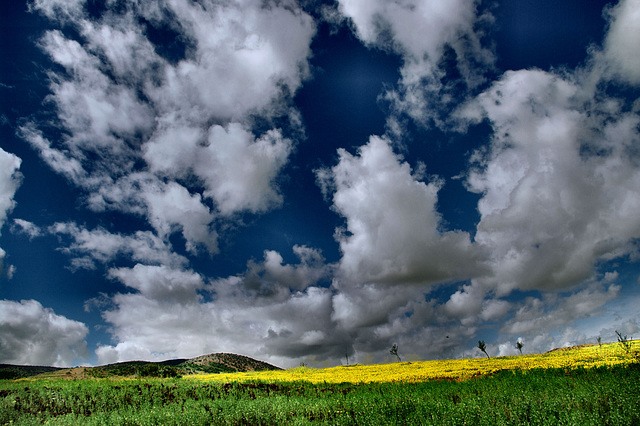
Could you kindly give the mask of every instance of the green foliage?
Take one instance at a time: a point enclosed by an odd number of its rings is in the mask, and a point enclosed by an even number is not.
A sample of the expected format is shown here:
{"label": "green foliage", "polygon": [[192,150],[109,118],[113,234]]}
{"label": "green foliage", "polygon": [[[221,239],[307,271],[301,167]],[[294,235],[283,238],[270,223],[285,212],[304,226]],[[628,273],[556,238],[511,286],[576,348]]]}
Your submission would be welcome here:
{"label": "green foliage", "polygon": [[218,363],[198,364],[190,363],[180,364],[180,369],[184,371],[184,374],[204,373],[209,374],[228,373],[232,373],[238,371],[233,368],[223,364]]}
{"label": "green foliage", "polygon": [[141,361],[131,361],[93,368],[86,370],[88,375],[97,378],[105,378],[114,376],[127,377],[133,376],[138,377],[150,377],[173,378],[180,377],[184,370],[173,366],[156,363]]}
{"label": "green foliage", "polygon": [[529,424],[640,425],[640,369],[610,367],[604,368],[565,370],[502,371],[490,377],[461,382],[449,381],[431,381],[419,383],[324,384],[314,385],[305,382],[285,383],[219,383],[182,379],[163,379],[115,380],[111,379],[71,380],[0,381],[0,424],[125,425],[198,425],[255,424],[269,425],[318,423],[343,425],[412,424],[454,425],[461,424],[494,425]]}
{"label": "green foliage", "polygon": [[7,364],[0,364],[0,380],[7,379],[15,379],[27,377],[39,374],[46,373],[54,372],[62,369],[57,367],[35,366],[22,366]]}

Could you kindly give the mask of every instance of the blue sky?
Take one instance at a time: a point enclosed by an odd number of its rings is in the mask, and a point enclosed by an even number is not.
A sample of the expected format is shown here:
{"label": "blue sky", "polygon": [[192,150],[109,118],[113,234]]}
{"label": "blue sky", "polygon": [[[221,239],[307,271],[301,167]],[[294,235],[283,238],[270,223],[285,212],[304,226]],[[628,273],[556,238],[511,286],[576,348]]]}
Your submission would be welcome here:
{"label": "blue sky", "polygon": [[62,366],[189,357],[215,352],[236,352],[287,367],[305,364],[321,366],[352,362],[388,362],[393,343],[406,360],[481,356],[476,341],[484,340],[491,355],[514,355],[518,339],[526,352],[540,352],[562,346],[615,339],[615,329],[631,336],[638,335],[640,206],[640,1],[341,0],[337,1],[131,1],[35,0],[2,3],[0,86],[0,362]]}

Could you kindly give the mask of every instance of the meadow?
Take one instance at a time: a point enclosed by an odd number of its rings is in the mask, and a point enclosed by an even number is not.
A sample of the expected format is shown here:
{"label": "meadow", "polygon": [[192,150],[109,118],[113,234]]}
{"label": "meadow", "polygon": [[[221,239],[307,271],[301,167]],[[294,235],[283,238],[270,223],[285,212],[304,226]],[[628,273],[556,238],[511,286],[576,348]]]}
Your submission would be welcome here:
{"label": "meadow", "polygon": [[299,368],[278,372],[196,375],[179,378],[97,378],[81,380],[46,379],[38,378],[0,381],[0,424],[181,425],[241,425],[314,424],[376,425],[383,424],[486,425],[536,424],[543,425],[640,425],[640,365],[638,359],[639,342],[634,342],[627,350],[617,344],[587,346],[554,351],[545,354],[495,358],[347,366],[324,369]]}

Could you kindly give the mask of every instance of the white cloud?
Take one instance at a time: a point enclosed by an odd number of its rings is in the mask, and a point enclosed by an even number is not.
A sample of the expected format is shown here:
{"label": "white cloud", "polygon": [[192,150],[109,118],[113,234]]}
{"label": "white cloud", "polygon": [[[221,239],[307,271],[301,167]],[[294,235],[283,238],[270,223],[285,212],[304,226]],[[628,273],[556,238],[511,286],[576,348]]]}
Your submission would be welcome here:
{"label": "white cloud", "polygon": [[281,254],[272,250],[268,250],[264,252],[264,260],[259,263],[251,261],[245,274],[245,282],[251,287],[260,288],[260,291],[272,291],[273,286],[282,287],[294,290],[302,290],[317,283],[323,279],[328,277],[331,271],[332,267],[325,264],[325,260],[320,251],[304,246],[295,245],[292,250],[300,260],[299,265],[291,265],[283,264],[283,258]]}
{"label": "white cloud", "polygon": [[12,232],[23,233],[27,235],[31,239],[41,236],[43,233],[39,227],[33,223],[22,219],[17,218],[13,220],[13,225],[11,229]]}
{"label": "white cloud", "polygon": [[8,214],[12,211],[15,206],[15,202],[13,198],[21,182],[21,176],[18,171],[21,164],[21,159],[13,154],[6,152],[0,148],[0,227],[3,225],[7,218]]}
{"label": "white cloud", "polygon": [[[6,152],[0,148],[0,232],[8,215],[12,211],[16,204],[13,198],[21,182],[21,176],[18,170],[21,164],[21,159],[13,154]],[[0,260],[4,257],[5,252],[0,247]]]}
{"label": "white cloud", "polygon": [[38,302],[34,300],[24,300],[19,302],[0,300],[0,362],[24,365],[50,365],[60,367],[68,367],[73,365],[75,360],[84,359],[88,356],[85,339],[89,329],[82,323],[56,314],[50,308],[45,308]]}
{"label": "white cloud", "polygon": [[239,123],[232,123],[225,127],[215,125],[209,128],[205,137],[203,129],[196,127],[179,126],[170,122],[166,129],[159,129],[151,140],[144,145],[145,159],[153,171],[173,177],[186,177],[190,173],[201,179],[205,186],[204,196],[215,200],[217,208],[222,214],[227,215],[240,211],[262,212],[280,204],[282,199],[274,182],[281,169],[286,163],[292,148],[292,141],[282,137],[281,130],[272,130],[257,139]]}
{"label": "white cloud", "polygon": [[[290,107],[291,97],[309,74],[310,43],[315,31],[313,20],[294,3],[280,3],[265,7],[256,2],[236,1],[224,3],[209,1],[198,3],[182,0],[173,0],[159,3],[144,0],[132,2],[125,11],[108,2],[101,17],[90,16],[83,3],[37,0],[30,7],[45,16],[63,23],[63,29],[46,31],[39,45],[65,71],[49,70],[51,96],[47,97],[58,116],[53,126],[62,130],[55,139],[47,134],[49,130],[35,118],[20,127],[18,134],[36,149],[51,168],[65,176],[86,193],[86,206],[95,211],[112,209],[145,217],[160,237],[165,239],[175,232],[181,232],[191,253],[202,247],[214,254],[218,249],[216,226],[242,212],[262,213],[280,205],[283,200],[276,181],[293,148],[294,141],[286,137],[282,129],[261,129],[259,135],[254,135],[252,126],[257,116],[262,119],[285,118],[291,127],[300,127],[297,115]],[[170,28],[184,45],[184,56],[164,58],[148,36],[147,25]],[[67,26],[73,27],[78,34],[66,30]]]}
{"label": "white cloud", "polygon": [[186,240],[186,247],[189,252],[196,253],[199,245],[205,246],[210,253],[218,252],[217,239],[217,233],[213,228],[214,215],[202,202],[200,194],[191,194],[186,188],[175,182],[168,183],[170,184],[145,188],[142,195],[148,206],[148,219],[160,237],[167,238],[177,226]]}
{"label": "white cloud", "polygon": [[481,312],[485,295],[484,291],[476,286],[469,285],[465,285],[462,289],[455,292],[450,296],[448,301],[443,305],[443,309],[447,316],[454,318],[458,318],[462,320],[466,318],[473,318]]}
{"label": "white cloud", "polygon": [[[187,357],[213,352],[236,352],[284,365],[292,359],[315,351],[320,358],[344,350],[345,337],[331,325],[331,290],[315,286],[314,279],[322,276],[323,265],[315,265],[321,258],[315,250],[297,246],[294,250],[302,261],[297,265],[282,264],[281,257],[277,252],[267,252],[261,265],[250,263],[245,274],[221,279],[208,283],[198,273],[159,266],[137,265],[133,268],[112,269],[109,274],[137,292],[115,295],[110,299],[115,308],[103,312],[103,316],[110,325],[116,344],[103,346],[96,351],[100,363],[135,359],[142,356],[146,359],[164,359],[172,357]],[[294,289],[302,287],[306,283],[306,288],[301,291]]]}
{"label": "white cloud", "polygon": [[[50,73],[52,95],[50,99],[55,102],[61,123],[70,134],[63,142],[74,159],[82,160],[89,155],[98,156],[99,169],[95,172],[113,174],[131,169],[133,157],[132,146],[137,134],[148,134],[154,124],[152,107],[142,101],[136,93],[138,82],[114,81],[105,71],[99,53],[91,50],[91,45],[83,46],[77,41],[65,38],[62,32],[55,30],[46,33],[41,42],[42,49],[50,55],[54,61],[65,67],[70,77],[66,78],[62,75]],[[144,63],[144,56],[134,56],[139,63]],[[146,74],[133,74],[139,80]]]}
{"label": "white cloud", "polygon": [[549,332],[558,328],[563,328],[577,320],[598,314],[598,310],[608,302],[617,297],[621,287],[613,284],[604,289],[596,283],[586,288],[564,297],[552,294],[547,294],[541,298],[527,298],[523,304],[517,308],[514,317],[505,322],[501,330],[502,333],[517,335],[536,335],[542,330]]}
{"label": "white cloud", "polygon": [[10,265],[7,269],[6,275],[7,273],[7,277],[10,281],[12,279],[17,269],[15,266],[16,265]]}
{"label": "white cloud", "polygon": [[19,128],[17,134],[31,145],[34,149],[38,151],[45,162],[55,171],[61,174],[73,182],[77,185],[82,185],[88,183],[89,179],[79,160],[69,156],[68,152],[65,152],[52,147],[51,143],[35,125],[34,123],[28,123]]}
{"label": "white cloud", "polygon": [[109,272],[109,277],[117,279],[129,287],[137,290],[148,299],[174,302],[182,304],[193,303],[197,303],[199,299],[197,291],[204,287],[204,283],[200,275],[191,271],[175,270],[164,265],[154,266],[137,264],[132,268],[123,268],[111,269]]}
{"label": "white cloud", "polygon": [[[316,352],[320,358],[324,352],[339,350],[330,342],[336,339],[336,335],[323,337],[316,333],[312,342],[307,334],[305,343],[300,340],[310,330],[319,329],[326,330],[331,306],[330,291],[313,287],[301,293],[296,293],[279,303],[256,304],[250,299],[219,299],[215,302],[179,304],[144,297],[140,294],[117,295],[112,299],[117,305],[117,310],[105,312],[104,317],[112,326],[114,337],[119,343],[113,346],[104,346],[97,351],[99,357],[109,357],[98,361],[105,362],[120,361],[134,358],[127,352],[134,348],[144,350],[158,358],[187,357],[214,352],[230,352],[239,353],[273,362],[279,365],[290,365],[292,359]],[[345,348],[340,344],[340,353]]]}
{"label": "white cloud", "polygon": [[469,326],[492,321],[503,320],[510,314],[514,307],[512,303],[496,297],[483,286],[478,284],[477,280],[472,280],[470,284],[463,285],[462,288],[451,294],[449,298],[439,309],[444,319],[458,321],[465,326]]}
{"label": "white cloud", "polygon": [[474,248],[467,233],[456,231],[444,231],[440,216],[436,208],[437,194],[443,182],[433,181],[427,184],[416,180],[412,175],[410,166],[395,155],[386,140],[373,136],[367,145],[360,148],[358,156],[353,156],[343,149],[339,150],[340,162],[329,171],[324,171],[318,175],[326,180],[320,183],[326,187],[333,186],[333,208],[346,219],[346,229],[337,231],[337,236],[343,256],[340,261],[339,271],[349,282],[406,283],[430,283],[469,278],[480,272],[481,253]]}
{"label": "white cloud", "polygon": [[[126,11],[111,10],[100,18],[89,17],[84,3],[37,0],[31,6],[64,27],[44,34],[40,47],[65,71],[50,71],[50,102],[58,116],[52,132],[36,117],[18,130],[50,166],[84,191],[86,207],[96,212],[115,210],[147,220],[146,229],[126,235],[59,222],[47,229],[64,240],[74,268],[107,265],[108,277],[127,286],[129,291],[108,296],[108,304],[97,303],[115,341],[96,350],[99,363],[192,356],[213,352],[238,352],[289,367],[315,353],[311,362],[339,362],[348,352],[351,360],[383,361],[392,343],[400,344],[401,353],[418,358],[482,356],[474,346],[486,322],[503,323],[499,340],[488,347],[491,354],[515,354],[513,337],[524,339],[529,352],[582,341],[588,336],[578,323],[599,313],[621,293],[617,271],[605,273],[600,284],[577,286],[572,293],[539,293],[522,303],[501,298],[516,290],[560,290],[579,285],[595,275],[597,262],[638,254],[634,242],[640,235],[636,212],[640,206],[638,163],[638,109],[597,90],[603,76],[634,84],[638,81],[633,47],[636,0],[623,0],[609,11],[610,28],[602,51],[594,55],[587,69],[561,75],[534,70],[509,72],[453,117],[476,123],[486,119],[495,132],[489,148],[475,153],[465,184],[481,197],[478,208],[481,218],[473,242],[469,233],[447,229],[436,206],[444,180],[424,181],[426,166],[418,162],[414,170],[394,152],[388,139],[374,136],[354,156],[341,148],[336,166],[316,171],[321,190],[346,224],[335,233],[343,258],[329,266],[319,250],[300,245],[292,247],[299,263],[287,264],[280,252],[265,249],[263,259],[250,261],[242,274],[211,280],[188,268],[188,259],[174,252],[170,238],[180,232],[191,255],[219,250],[218,232],[246,212],[263,213],[284,203],[277,181],[294,149],[298,113],[290,108],[291,98],[307,76],[314,22],[294,2],[210,1],[131,1]],[[403,60],[398,88],[383,95],[391,103],[390,134],[401,135],[404,114],[424,125],[444,125],[449,111],[465,97],[474,95],[495,58],[482,44],[481,27],[492,18],[478,15],[480,1],[339,0],[337,10],[352,21],[354,32],[366,45],[399,54]],[[148,38],[144,22],[173,30],[184,50],[169,58]],[[34,237],[38,228],[17,218],[13,224]],[[122,254],[139,263],[133,267],[115,267]],[[343,21],[325,6],[322,11],[335,24]],[[50,312],[35,302],[23,302],[36,312]],[[80,326],[69,345],[85,338]],[[63,25],[72,25],[79,36],[73,39]],[[11,209],[15,187],[10,193],[5,213]],[[453,66],[460,76],[445,74]]]}
{"label": "white cloud", "polygon": [[399,2],[390,2],[382,0],[339,0],[339,7],[343,14],[351,19],[360,38],[368,44],[389,48],[398,51],[415,60],[420,60],[426,56],[435,62],[439,58],[445,43],[453,43],[468,32],[472,32],[471,26],[476,18],[476,1],[462,0],[455,0],[444,3],[432,0],[421,1],[411,0]]}
{"label": "white cloud", "polygon": [[72,256],[72,263],[75,267],[92,269],[96,267],[95,262],[106,263],[114,261],[117,256],[125,255],[137,262],[142,262],[150,264],[158,264],[176,267],[185,266],[188,262],[186,258],[173,252],[169,244],[148,231],[137,231],[132,235],[125,235],[109,232],[102,228],[91,230],[79,227],[72,223],[56,223],[47,230],[51,233],[59,236],[67,235],[73,239],[63,250]]}
{"label": "white cloud", "polygon": [[393,321],[393,319],[411,311],[411,307],[415,307],[413,302],[424,297],[425,289],[418,287],[393,287],[370,284],[364,284],[348,287],[346,283],[334,283],[334,287],[339,285],[340,291],[333,296],[333,306],[332,319],[338,323],[344,329],[352,331],[354,335],[363,334],[367,328],[374,330],[380,327],[384,327]]}
{"label": "white cloud", "polygon": [[309,45],[315,30],[311,17],[300,11],[296,6],[263,8],[256,2],[231,2],[223,5],[210,1],[195,3],[183,0],[172,0],[167,5],[177,19],[184,34],[194,42],[195,47],[190,56],[175,66],[165,68],[164,84],[149,91],[149,95],[159,107],[163,114],[179,110],[184,116],[201,121],[200,115],[205,111],[213,117],[227,121],[237,120],[249,112],[266,108],[275,99],[281,96],[281,84],[293,93],[300,87],[302,78],[308,73],[307,58],[310,54]]}
{"label": "white cloud", "polygon": [[[481,39],[483,35],[479,28],[493,19],[488,15],[478,16],[478,0],[456,0],[443,2],[438,0],[410,0],[393,2],[382,0],[339,0],[339,10],[352,21],[356,34],[367,45],[394,51],[402,56],[404,63],[400,71],[399,90],[386,92],[385,96],[397,113],[404,113],[425,126],[432,120],[441,127],[445,118],[437,109],[442,107],[449,108],[459,102],[459,85],[472,89],[484,81],[483,71],[492,66],[494,59],[492,52],[482,46]],[[440,62],[444,59],[454,62],[460,77],[454,78],[447,75]]]}
{"label": "white cloud", "polygon": [[29,9],[30,11],[37,10],[49,19],[58,21],[62,23],[69,21],[74,21],[84,13],[85,0],[34,0],[28,3]]}
{"label": "white cloud", "polygon": [[640,41],[640,0],[621,0],[617,5],[605,11],[609,21],[609,26],[604,43],[603,49],[604,59],[609,73],[625,82],[627,82],[635,85],[640,84],[640,57],[637,53],[637,48]]}
{"label": "white cloud", "polygon": [[613,107],[611,100],[585,104],[579,81],[541,71],[506,72],[499,81],[477,98],[476,104],[466,110],[469,117],[477,117],[480,110],[493,126],[494,134],[490,151],[476,153],[474,166],[467,179],[468,189],[483,195],[478,205],[481,218],[475,238],[475,242],[491,251],[494,277],[482,281],[503,295],[514,289],[550,289],[566,287],[582,282],[593,275],[597,260],[616,258],[634,252],[633,239],[640,237],[640,227],[635,217],[640,205],[640,174],[637,168],[637,155],[631,146],[640,142],[638,127],[640,116],[631,112],[623,112],[620,105]]}

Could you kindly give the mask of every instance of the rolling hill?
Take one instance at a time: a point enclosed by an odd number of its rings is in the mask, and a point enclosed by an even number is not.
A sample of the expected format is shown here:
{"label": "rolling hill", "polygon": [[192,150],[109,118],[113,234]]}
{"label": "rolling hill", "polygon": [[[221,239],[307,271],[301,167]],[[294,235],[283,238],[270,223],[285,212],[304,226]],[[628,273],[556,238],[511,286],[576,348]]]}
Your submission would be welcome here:
{"label": "rolling hill", "polygon": [[278,367],[246,356],[228,353],[215,353],[188,359],[173,359],[160,362],[136,361],[123,362],[93,367],[60,368],[56,367],[0,364],[0,379],[13,379],[37,376],[42,377],[78,379],[94,377],[125,376],[146,376],[173,377],[186,374],[207,373],[251,372],[269,370],[282,370]]}

